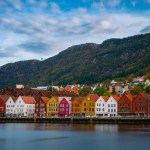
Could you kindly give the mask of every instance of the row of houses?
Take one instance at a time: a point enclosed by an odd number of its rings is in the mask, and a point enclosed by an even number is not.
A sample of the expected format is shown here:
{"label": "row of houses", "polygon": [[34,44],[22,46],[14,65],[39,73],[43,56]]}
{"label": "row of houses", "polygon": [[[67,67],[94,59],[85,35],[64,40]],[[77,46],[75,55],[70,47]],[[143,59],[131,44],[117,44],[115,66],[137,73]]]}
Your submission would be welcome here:
{"label": "row of houses", "polygon": [[75,97],[67,96],[50,96],[52,97],[41,96],[36,99],[32,96],[18,96],[18,97],[6,95],[0,95],[0,115],[3,116],[22,116],[31,117],[35,116],[42,117],[64,117],[85,116],[85,117],[89,116],[93,116],[114,117],[119,115],[122,116],[132,116],[130,115],[139,116],[148,116],[150,113],[150,94],[140,93],[135,96],[130,95],[132,94],[124,93],[121,97],[117,95],[105,96],[99,96],[96,94],[89,94],[85,97],[81,97],[73,96]]}

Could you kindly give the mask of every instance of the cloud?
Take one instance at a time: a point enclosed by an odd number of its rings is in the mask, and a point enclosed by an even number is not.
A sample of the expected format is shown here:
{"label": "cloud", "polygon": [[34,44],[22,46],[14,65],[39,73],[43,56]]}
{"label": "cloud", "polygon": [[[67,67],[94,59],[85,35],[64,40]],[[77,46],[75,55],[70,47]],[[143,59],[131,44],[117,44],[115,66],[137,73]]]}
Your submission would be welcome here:
{"label": "cloud", "polygon": [[58,4],[54,2],[52,2],[50,3],[51,9],[51,11],[54,13],[60,14],[61,12],[60,8]]}
{"label": "cloud", "polygon": [[[66,1],[58,3],[46,1],[28,0],[24,3],[20,0],[17,0],[17,4],[11,4],[12,0],[0,0],[0,23],[0,30],[1,52],[0,57],[12,57],[8,54],[13,54],[13,60],[38,58],[46,58],[54,55],[70,46],[83,43],[92,42],[96,43],[100,43],[104,40],[110,38],[119,38],[136,34],[140,31],[145,33],[145,29],[150,24],[149,15],[148,17],[143,13],[134,13],[130,12],[130,14],[124,9],[118,11],[122,1],[120,0],[95,0],[93,4],[91,0],[86,0],[83,4],[79,3],[76,7],[72,6],[69,9],[65,10],[63,6],[67,5],[67,9],[70,6],[64,3]],[[86,7],[87,3],[91,6]],[[41,6],[41,1],[43,3]]]}
{"label": "cloud", "polygon": [[107,7],[115,7],[119,5],[120,3],[121,5],[121,0],[100,0],[102,1],[94,2],[92,3],[92,7],[100,9],[103,9]]}
{"label": "cloud", "polygon": [[146,3],[150,4],[150,0],[145,0]]}
{"label": "cloud", "polygon": [[121,0],[109,0],[106,2],[108,6],[113,7],[114,7],[118,6],[121,2]]}
{"label": "cloud", "polygon": [[141,30],[139,31],[142,33],[146,33],[150,32],[150,26],[147,26],[145,27]]}
{"label": "cloud", "polygon": [[49,47],[47,43],[37,42],[29,42],[22,44],[18,45],[19,47],[24,49],[26,51],[37,53],[41,53],[47,51]]}

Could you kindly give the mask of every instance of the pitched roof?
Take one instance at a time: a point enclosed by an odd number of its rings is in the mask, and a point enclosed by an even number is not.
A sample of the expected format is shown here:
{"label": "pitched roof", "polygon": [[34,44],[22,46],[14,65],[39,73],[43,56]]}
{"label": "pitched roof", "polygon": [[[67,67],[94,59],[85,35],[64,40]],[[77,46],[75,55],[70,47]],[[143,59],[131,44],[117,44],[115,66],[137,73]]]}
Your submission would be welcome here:
{"label": "pitched roof", "polygon": [[71,100],[71,101],[75,100],[80,101],[80,102],[84,100],[84,98],[82,97],[73,97]]}
{"label": "pitched roof", "polygon": [[0,99],[5,103],[6,103],[10,96],[8,95],[0,95]]}
{"label": "pitched roof", "polygon": [[89,94],[89,96],[93,99],[91,100],[98,101],[96,100],[100,97],[96,94]]}
{"label": "pitched roof", "polygon": [[26,104],[35,104],[36,102],[34,98],[29,96],[21,96],[21,97]]}
{"label": "pitched roof", "polygon": [[45,103],[47,103],[48,102],[50,98],[46,97],[41,97],[41,100]]}
{"label": "pitched roof", "polygon": [[124,93],[124,94],[128,99],[132,101],[132,100],[136,97],[128,93]]}
{"label": "pitched roof", "polygon": [[117,101],[121,100],[120,99],[120,96],[119,96],[115,94],[111,96]]}
{"label": "pitched roof", "polygon": [[145,98],[143,99],[150,100],[150,94],[144,93],[139,93]]}
{"label": "pitched roof", "polygon": [[109,98],[109,96],[102,96],[102,98],[103,98],[105,102],[107,102]]}
{"label": "pitched roof", "polygon": [[11,96],[12,99],[15,103],[18,97]]}

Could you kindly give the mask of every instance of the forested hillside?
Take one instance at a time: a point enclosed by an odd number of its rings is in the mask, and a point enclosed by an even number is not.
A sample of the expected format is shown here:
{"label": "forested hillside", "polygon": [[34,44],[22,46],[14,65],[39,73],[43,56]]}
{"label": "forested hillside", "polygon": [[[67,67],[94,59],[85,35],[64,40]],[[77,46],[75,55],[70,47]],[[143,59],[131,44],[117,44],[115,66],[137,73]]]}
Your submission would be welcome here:
{"label": "forested hillside", "polygon": [[131,74],[135,75],[142,75],[150,72],[150,33],[143,35],[138,35],[126,38],[120,39],[110,39],[105,41],[101,44],[90,43],[73,46],[61,52],[57,55],[43,61],[34,60],[24,61],[8,64],[0,67],[0,88],[7,86],[15,86],[15,84],[20,82],[28,86],[49,85],[53,79],[55,85],[56,84],[60,85],[67,84],[77,83],[84,84],[90,84],[103,81],[103,80],[121,77],[126,77]]}

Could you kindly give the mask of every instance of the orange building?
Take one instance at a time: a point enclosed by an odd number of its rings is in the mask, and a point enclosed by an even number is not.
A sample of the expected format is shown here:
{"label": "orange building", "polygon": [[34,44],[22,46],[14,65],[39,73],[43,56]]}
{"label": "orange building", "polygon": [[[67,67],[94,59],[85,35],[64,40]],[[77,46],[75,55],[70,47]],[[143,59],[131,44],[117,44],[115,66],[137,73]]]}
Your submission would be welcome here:
{"label": "orange building", "polygon": [[82,115],[87,116],[95,116],[95,103],[98,99],[100,97],[96,94],[88,94],[84,99],[82,102],[82,108],[81,112],[82,110]]}
{"label": "orange building", "polygon": [[72,116],[79,116],[83,113],[81,112],[82,108],[82,102],[84,98],[80,97],[76,97],[71,100],[72,104],[72,114],[71,112]]}

